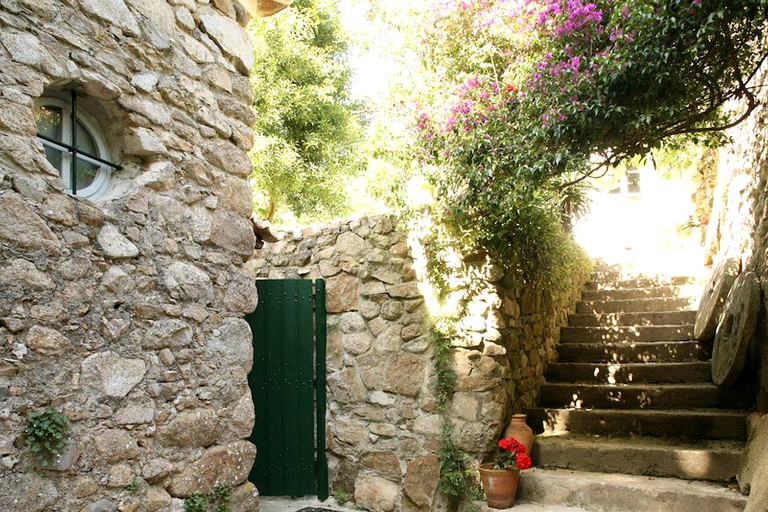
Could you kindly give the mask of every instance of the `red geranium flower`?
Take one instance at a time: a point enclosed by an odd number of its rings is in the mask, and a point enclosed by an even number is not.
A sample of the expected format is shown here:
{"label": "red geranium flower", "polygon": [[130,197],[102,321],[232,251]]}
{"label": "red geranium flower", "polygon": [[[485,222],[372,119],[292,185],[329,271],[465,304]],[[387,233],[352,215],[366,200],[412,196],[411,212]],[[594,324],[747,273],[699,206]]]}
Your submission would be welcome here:
{"label": "red geranium flower", "polygon": [[524,453],[519,453],[516,457],[515,463],[519,470],[524,470],[530,468],[532,464],[531,458]]}
{"label": "red geranium flower", "polygon": [[531,467],[531,459],[526,453],[526,447],[512,437],[500,439],[497,444],[500,450],[496,457],[494,468],[498,469],[515,468],[522,470],[527,469]]}

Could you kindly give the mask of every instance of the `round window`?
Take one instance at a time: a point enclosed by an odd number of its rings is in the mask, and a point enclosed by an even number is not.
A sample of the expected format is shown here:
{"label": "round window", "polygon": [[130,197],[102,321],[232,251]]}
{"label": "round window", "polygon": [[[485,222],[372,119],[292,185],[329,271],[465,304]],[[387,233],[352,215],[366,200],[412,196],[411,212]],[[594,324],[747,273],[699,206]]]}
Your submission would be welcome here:
{"label": "round window", "polygon": [[58,170],[68,193],[91,199],[96,199],[105,193],[108,187],[112,168],[117,166],[109,162],[109,154],[104,140],[97,128],[97,124],[84,113],[77,111],[76,98],[69,102],[50,97],[42,97],[36,103],[35,113],[38,138],[44,147],[47,160]]}

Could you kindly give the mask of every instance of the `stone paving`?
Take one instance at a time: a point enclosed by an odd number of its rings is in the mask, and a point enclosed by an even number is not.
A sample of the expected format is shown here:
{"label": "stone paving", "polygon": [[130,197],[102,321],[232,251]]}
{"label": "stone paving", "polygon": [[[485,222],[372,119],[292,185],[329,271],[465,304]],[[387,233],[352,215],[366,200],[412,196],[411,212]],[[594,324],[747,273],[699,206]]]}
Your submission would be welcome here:
{"label": "stone paving", "polygon": [[[360,510],[353,508],[338,505],[332,497],[323,502],[314,497],[293,498],[287,497],[260,497],[260,512],[310,512],[321,511],[344,512],[354,512]],[[585,509],[552,505],[545,505],[529,503],[517,503],[513,508],[507,509],[490,509],[482,500],[476,503],[480,512],[502,512],[506,510],[517,512],[591,512]]]}

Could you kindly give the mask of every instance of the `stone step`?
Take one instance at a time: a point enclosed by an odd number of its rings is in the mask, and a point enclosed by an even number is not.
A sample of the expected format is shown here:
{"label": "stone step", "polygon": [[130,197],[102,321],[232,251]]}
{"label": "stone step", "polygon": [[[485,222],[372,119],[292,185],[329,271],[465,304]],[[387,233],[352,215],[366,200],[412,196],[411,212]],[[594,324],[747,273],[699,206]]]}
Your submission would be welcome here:
{"label": "stone step", "polygon": [[687,311],[672,311],[629,313],[580,314],[569,315],[568,320],[569,327],[579,327],[638,326],[647,326],[695,324],[696,311],[689,310]]}
{"label": "stone step", "polygon": [[522,472],[517,497],[519,501],[581,508],[596,512],[639,512],[738,512],[746,508],[747,498],[723,485],[685,480],[632,475],[597,473],[555,469],[533,468]]}
{"label": "stone step", "polygon": [[593,327],[571,326],[561,328],[561,335],[560,342],[564,344],[574,342],[580,343],[589,342],[624,342],[684,341],[693,339],[693,323],[683,325],[630,326]]}
{"label": "stone step", "polygon": [[643,362],[679,362],[708,360],[708,356],[703,346],[698,341],[671,341],[667,342],[634,342],[612,343],[597,342],[589,343],[570,343],[558,345],[559,362],[616,362],[620,363]]}
{"label": "stone step", "polygon": [[611,438],[566,434],[536,437],[532,453],[534,464],[538,467],[568,469],[582,471],[627,474],[727,482],[738,473],[744,443],[735,441],[713,441],[705,440],[694,443],[658,438]]}
{"label": "stone step", "polygon": [[607,279],[638,279],[642,278],[657,279],[661,279],[668,276],[666,274],[662,275],[658,273],[650,273],[630,267],[619,265],[611,265],[605,266],[601,265],[597,265],[593,273],[591,281],[601,281]]}
{"label": "stone step", "polygon": [[650,298],[663,298],[678,297],[682,296],[681,290],[676,287],[666,286],[661,287],[641,288],[626,288],[595,290],[586,290],[582,292],[582,300],[586,301],[609,300],[620,300]]}
{"label": "stone step", "polygon": [[660,273],[656,272],[652,273],[625,268],[621,269],[603,269],[597,268],[590,278],[590,283],[599,283],[622,282],[644,281],[661,283],[669,283],[681,282],[684,284],[699,283],[704,284],[708,276],[683,274],[676,272],[671,274],[667,273]]}
{"label": "stone step", "polygon": [[[562,506],[550,504],[543,504],[528,502],[521,502],[520,500],[516,500],[513,508],[504,509],[490,508],[485,501],[477,500],[473,502],[475,512],[501,512],[505,511],[516,512],[591,512],[586,509],[578,507]],[[469,510],[473,509],[465,509]]]}
{"label": "stone step", "polygon": [[559,362],[548,365],[546,377],[548,382],[582,382],[627,383],[633,382],[656,383],[711,382],[711,363],[707,361],[691,361],[693,362],[670,363],[571,363]]}
{"label": "stone step", "polygon": [[755,404],[750,392],[742,388],[722,388],[711,383],[640,384],[570,383],[546,382],[541,387],[539,405],[544,407],[559,408],[602,409],[661,409],[668,410],[673,409],[708,408],[731,409],[750,408]]}
{"label": "stone step", "polygon": [[639,410],[599,409],[564,409],[536,407],[528,411],[528,423],[535,432],[569,432],[617,437],[630,435],[668,437],[695,439],[723,439],[742,440],[746,439],[746,418],[749,411],[696,409],[674,410],[648,409]]}
{"label": "stone step", "polygon": [[692,298],[685,298],[676,297],[672,298],[651,298],[620,300],[598,301],[581,301],[576,304],[576,314],[599,314],[608,313],[641,312],[680,311],[689,310],[697,301]]}
{"label": "stone step", "polygon": [[665,286],[676,286],[695,285],[699,284],[698,280],[694,277],[690,276],[665,276],[647,277],[621,278],[619,274],[605,275],[599,277],[593,276],[592,280],[585,285],[584,290],[611,290],[629,288],[649,288]]}

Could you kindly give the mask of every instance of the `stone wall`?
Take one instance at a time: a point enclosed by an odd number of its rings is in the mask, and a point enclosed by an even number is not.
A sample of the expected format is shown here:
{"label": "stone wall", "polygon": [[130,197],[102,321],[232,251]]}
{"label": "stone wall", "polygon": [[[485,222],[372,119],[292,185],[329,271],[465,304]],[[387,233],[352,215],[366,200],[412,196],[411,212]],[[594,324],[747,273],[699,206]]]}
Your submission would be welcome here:
{"label": "stone wall", "polygon": [[[445,418],[439,411],[433,366],[432,320],[438,309],[425,278],[423,250],[417,238],[397,225],[396,217],[382,216],[354,220],[335,225],[308,229],[269,247],[247,265],[256,278],[327,279],[328,339],[328,449],[332,490],[341,490],[353,496],[357,506],[367,510],[438,510],[445,504],[436,491],[440,468],[438,456]],[[458,260],[450,278],[451,292],[447,300],[459,309],[451,365],[457,376],[456,391],[445,415],[454,427],[453,442],[478,461],[493,448],[510,415],[534,404],[547,362],[554,360],[560,325],[565,325],[568,310],[575,302],[587,274],[573,276],[574,288],[555,296],[524,287],[483,257]]]}
{"label": "stone wall", "polygon": [[[768,128],[768,112],[765,105],[768,100],[768,91],[764,87],[758,90],[760,105],[745,122],[728,132],[733,143],[719,149],[717,163],[717,182],[715,190],[713,211],[707,234],[707,249],[714,260],[727,252],[741,257],[743,271],[754,271],[760,278],[763,291],[761,312],[758,319],[757,335],[749,351],[743,378],[754,383],[757,389],[757,410],[768,413]],[[765,440],[768,436],[768,422],[756,415],[750,418],[750,439],[742,463],[739,479],[743,491],[752,490],[747,511],[767,510],[768,506],[768,454],[765,450]],[[764,83],[768,69],[755,78],[755,83]],[[733,110],[738,111],[744,105],[734,105]]]}
{"label": "stone wall", "polygon": [[[764,106],[768,98],[768,91],[761,89],[760,105],[745,122],[729,132],[732,143],[719,150],[717,165],[717,182],[715,190],[713,212],[707,235],[708,249],[714,259],[727,252],[741,257],[743,271],[753,271],[763,280],[763,306],[768,304],[766,299],[768,272],[768,128],[768,112]],[[768,412],[768,312],[765,308],[758,322],[758,335],[750,351],[746,373],[758,385],[758,410]]]}
{"label": "stone wall", "polygon": [[[248,218],[251,212],[250,165],[246,152],[252,144],[248,69],[252,61],[241,6],[225,0],[0,0],[0,463],[0,509],[38,511],[133,511],[182,510],[182,498],[194,492],[208,493],[217,482],[233,484],[238,509],[254,510],[254,488],[244,482],[256,453],[246,440],[255,419],[246,377],[252,363],[251,332],[242,317],[256,307],[255,285],[242,266],[252,254],[255,239]],[[35,100],[43,95],[74,90],[79,93],[81,106],[96,120],[122,170],[115,172],[108,193],[94,202],[67,194],[57,170],[48,163],[36,135]],[[62,456],[41,477],[21,436],[29,416],[48,406],[56,407],[69,417],[69,442]]]}

